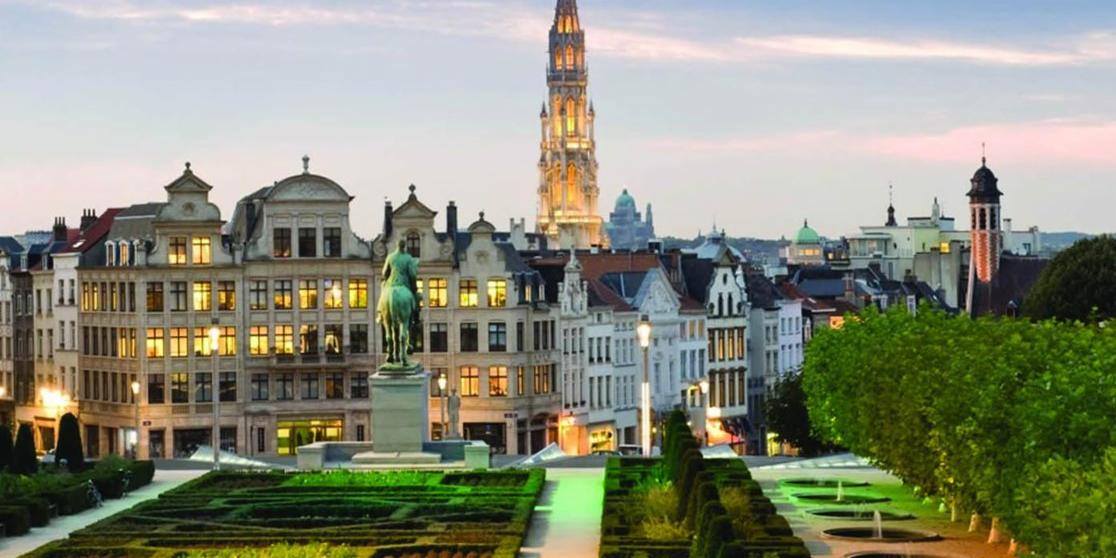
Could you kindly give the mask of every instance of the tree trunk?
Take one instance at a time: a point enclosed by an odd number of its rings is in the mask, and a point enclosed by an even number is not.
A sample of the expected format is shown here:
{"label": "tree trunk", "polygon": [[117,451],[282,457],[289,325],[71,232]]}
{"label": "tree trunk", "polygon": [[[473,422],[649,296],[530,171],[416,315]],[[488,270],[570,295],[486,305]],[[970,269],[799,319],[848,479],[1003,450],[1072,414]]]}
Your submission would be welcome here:
{"label": "tree trunk", "polygon": [[990,544],[1002,542],[1002,534],[1000,528],[1000,519],[997,517],[993,517],[991,521],[990,533],[987,542]]}
{"label": "tree trunk", "polygon": [[979,513],[974,512],[971,516],[968,532],[975,532],[979,530],[981,525],[981,518]]}

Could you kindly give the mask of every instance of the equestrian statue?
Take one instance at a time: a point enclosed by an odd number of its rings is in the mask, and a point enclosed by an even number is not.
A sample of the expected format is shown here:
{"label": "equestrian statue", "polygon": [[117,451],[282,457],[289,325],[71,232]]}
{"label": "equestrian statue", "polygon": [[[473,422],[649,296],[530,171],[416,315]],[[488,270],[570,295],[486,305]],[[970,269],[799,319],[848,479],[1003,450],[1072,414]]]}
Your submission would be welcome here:
{"label": "equestrian statue", "polygon": [[412,328],[419,323],[419,305],[420,295],[417,289],[417,260],[406,251],[404,241],[400,240],[397,246],[386,258],[382,272],[381,294],[378,303],[378,309],[387,347],[387,361],[379,370],[386,372],[410,372],[417,368],[417,364],[410,361],[407,356],[413,348],[412,341]]}

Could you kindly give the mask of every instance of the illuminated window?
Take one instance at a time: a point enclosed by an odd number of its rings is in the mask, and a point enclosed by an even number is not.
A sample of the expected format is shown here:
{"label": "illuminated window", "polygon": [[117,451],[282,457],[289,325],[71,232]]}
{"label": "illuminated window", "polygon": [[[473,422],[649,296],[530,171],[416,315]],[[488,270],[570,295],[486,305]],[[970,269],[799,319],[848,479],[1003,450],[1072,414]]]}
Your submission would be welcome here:
{"label": "illuminated window", "polygon": [[211,264],[211,239],[208,237],[192,237],[192,263],[195,265],[207,265]]}
{"label": "illuminated window", "polygon": [[146,358],[160,358],[164,357],[165,346],[164,343],[164,330],[161,328],[147,328],[145,338]]}
{"label": "illuminated window", "polygon": [[219,331],[218,344],[219,356],[235,356],[237,343],[236,326],[220,326]]}
{"label": "illuminated window", "polygon": [[274,285],[274,308],[277,310],[288,310],[292,308],[293,302],[293,284],[292,280],[275,280]]}
{"label": "illuminated window", "polygon": [[183,358],[188,356],[188,328],[170,328],[169,332],[170,350],[170,356],[173,358]]}
{"label": "illuminated window", "polygon": [[460,395],[463,397],[474,397],[479,396],[480,388],[479,368],[472,366],[465,366],[460,368],[460,380],[461,386]]}
{"label": "illuminated window", "polygon": [[487,283],[487,306],[492,307],[504,307],[506,304],[506,280],[502,279],[490,279]]}
{"label": "illuminated window", "polygon": [[273,256],[277,258],[287,258],[291,257],[291,245],[292,241],[291,234],[291,229],[287,228],[277,228],[273,230]]}
{"label": "illuminated window", "polygon": [[428,286],[428,301],[431,308],[443,308],[447,306],[448,302],[448,283],[447,279],[441,278],[432,278],[427,280]]}
{"label": "illuminated window", "polygon": [[162,312],[164,303],[164,284],[161,282],[147,282],[146,306],[147,312]]}
{"label": "illuminated window", "polygon": [[236,308],[236,290],[234,281],[218,281],[218,311],[234,311]]}
{"label": "illuminated window", "polygon": [[121,242],[119,246],[119,265],[123,266],[127,266],[129,263],[130,254],[129,250],[129,246],[127,242]]}
{"label": "illuminated window", "polygon": [[194,353],[196,357],[208,357],[212,356],[212,349],[209,338],[209,327],[196,327],[194,330]]}
{"label": "illuminated window", "polygon": [[578,171],[576,166],[571,163],[567,169],[567,192],[571,195],[579,191],[579,187]]}
{"label": "illuminated window", "polygon": [[269,352],[269,343],[268,326],[251,326],[249,332],[249,354],[253,356],[266,356]]}
{"label": "illuminated window", "polygon": [[574,50],[571,45],[567,45],[565,51],[565,65],[567,69],[574,69]]}
{"label": "illuminated window", "polygon": [[172,237],[169,239],[168,258],[168,264],[173,266],[180,265],[186,265],[187,261],[187,237]]}
{"label": "illuminated window", "polygon": [[554,57],[554,66],[556,70],[562,70],[563,68],[562,60],[562,56],[560,52],[555,52]]}
{"label": "illuminated window", "polygon": [[193,311],[208,311],[211,309],[212,295],[212,285],[208,282],[195,282],[193,285]]}
{"label": "illuminated window", "polygon": [[575,103],[572,97],[566,99],[566,127],[567,135],[575,135],[576,131],[576,118]]}
{"label": "illuminated window", "polygon": [[940,252],[943,254],[947,254],[951,253],[951,247],[949,242],[945,241],[940,243]]}
{"label": "illuminated window", "polygon": [[362,309],[367,308],[368,302],[368,283],[366,279],[350,279],[349,284],[349,307],[352,309]]}
{"label": "illuminated window", "polygon": [[342,309],[344,304],[344,292],[341,279],[323,279],[324,305],[325,309]]}
{"label": "illuminated window", "polygon": [[459,306],[466,308],[474,307],[478,307],[478,292],[477,281],[474,279],[462,279],[459,284]]}
{"label": "illuminated window", "polygon": [[318,299],[317,280],[299,280],[299,308],[304,310],[309,309],[316,309],[318,306],[317,297]]}
{"label": "illuminated window", "polygon": [[501,366],[493,366],[489,368],[489,396],[494,397],[506,397],[508,394],[508,371],[507,367]]}
{"label": "illuminated window", "polygon": [[275,328],[275,348],[277,354],[286,355],[292,355],[294,351],[293,330],[293,325],[277,325]]}
{"label": "illuminated window", "polygon": [[324,328],[324,346],[326,354],[338,355],[342,353],[343,347],[343,326],[340,324],[326,324]]}
{"label": "illuminated window", "polygon": [[300,334],[299,338],[300,348],[300,353],[304,355],[314,355],[318,354],[318,342],[319,340],[317,324],[303,324],[300,328]]}

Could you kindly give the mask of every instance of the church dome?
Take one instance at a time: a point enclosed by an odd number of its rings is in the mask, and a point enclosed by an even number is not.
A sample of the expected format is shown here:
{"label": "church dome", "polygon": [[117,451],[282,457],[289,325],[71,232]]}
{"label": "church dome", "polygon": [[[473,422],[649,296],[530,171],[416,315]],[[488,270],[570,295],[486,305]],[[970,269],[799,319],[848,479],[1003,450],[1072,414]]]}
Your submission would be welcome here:
{"label": "church dome", "polygon": [[794,242],[797,244],[820,244],[820,238],[818,234],[815,230],[808,226],[808,222],[805,220],[803,226],[796,233]]}
{"label": "church dome", "polygon": [[971,187],[967,195],[972,201],[979,202],[997,202],[1002,194],[998,187],[998,180],[994,173],[986,166],[984,157],[981,166],[974,174],[971,180]]}
{"label": "church dome", "polygon": [[615,211],[619,212],[623,209],[628,209],[635,210],[635,201],[626,188],[625,188],[615,201]]}

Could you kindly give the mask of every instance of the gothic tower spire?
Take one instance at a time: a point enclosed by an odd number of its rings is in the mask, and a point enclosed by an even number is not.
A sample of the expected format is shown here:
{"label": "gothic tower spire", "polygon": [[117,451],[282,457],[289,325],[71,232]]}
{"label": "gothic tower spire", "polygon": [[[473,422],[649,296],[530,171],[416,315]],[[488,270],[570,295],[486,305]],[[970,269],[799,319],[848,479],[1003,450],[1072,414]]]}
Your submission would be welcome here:
{"label": "gothic tower spire", "polygon": [[594,112],[587,96],[588,74],[585,59],[585,33],[581,26],[575,0],[557,0],[554,19],[550,30],[547,71],[548,107],[541,116],[543,122],[540,146],[537,229],[555,242],[561,236],[572,235],[574,243],[580,248],[608,244],[602,233],[603,221],[598,212],[597,164],[593,134]]}

